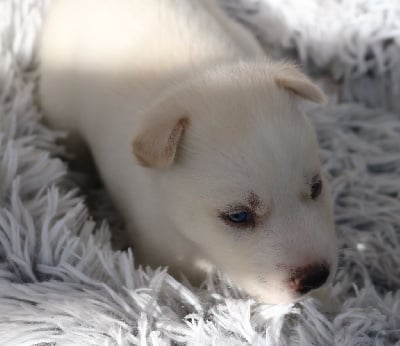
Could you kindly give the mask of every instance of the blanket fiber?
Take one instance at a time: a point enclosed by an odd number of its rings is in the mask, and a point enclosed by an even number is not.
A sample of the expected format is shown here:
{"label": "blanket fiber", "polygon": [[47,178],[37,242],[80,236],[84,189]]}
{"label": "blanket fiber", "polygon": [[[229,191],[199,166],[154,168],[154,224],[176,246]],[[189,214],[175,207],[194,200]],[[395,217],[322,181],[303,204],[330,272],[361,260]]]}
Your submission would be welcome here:
{"label": "blanket fiber", "polygon": [[327,108],[305,105],[317,129],[326,173],[331,181],[337,228],[341,243],[339,268],[333,284],[332,295],[338,299],[337,314],[328,314],[312,297],[291,305],[275,306],[259,304],[234,287],[220,274],[212,275],[199,289],[179,282],[168,275],[165,268],[134,268],[134,251],[113,251],[110,235],[122,230],[104,192],[82,190],[62,159],[66,155],[57,140],[64,135],[44,127],[34,96],[38,78],[35,48],[47,0],[0,0],[0,346],[41,345],[351,345],[400,345],[400,114],[400,63],[400,3],[396,0],[281,0],[220,0],[228,12],[249,27],[271,53],[296,59],[325,86],[331,97]]}

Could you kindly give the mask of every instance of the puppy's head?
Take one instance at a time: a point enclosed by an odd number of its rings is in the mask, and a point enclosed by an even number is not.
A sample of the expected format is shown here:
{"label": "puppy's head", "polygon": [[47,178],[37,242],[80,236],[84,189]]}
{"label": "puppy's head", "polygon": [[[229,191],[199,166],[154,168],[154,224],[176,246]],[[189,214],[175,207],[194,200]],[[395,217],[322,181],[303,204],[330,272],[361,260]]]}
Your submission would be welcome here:
{"label": "puppy's head", "polygon": [[197,77],[160,100],[145,116],[145,122],[133,142],[134,152],[139,163],[153,170],[161,197],[165,202],[166,212],[181,233],[197,245],[206,258],[229,276],[237,284],[264,302],[277,303],[292,301],[312,290],[321,287],[334,273],[337,260],[337,243],[331,209],[328,185],[321,172],[317,141],[313,127],[297,106],[300,98],[323,103],[324,95],[308,78],[291,65],[276,63],[247,64],[243,63],[219,68]]}

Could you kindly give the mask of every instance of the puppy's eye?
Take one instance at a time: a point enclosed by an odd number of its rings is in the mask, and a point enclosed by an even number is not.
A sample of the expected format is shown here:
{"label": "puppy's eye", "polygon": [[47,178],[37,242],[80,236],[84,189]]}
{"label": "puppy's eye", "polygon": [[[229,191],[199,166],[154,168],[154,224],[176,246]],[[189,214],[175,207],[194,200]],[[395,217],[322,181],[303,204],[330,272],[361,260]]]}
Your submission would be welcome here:
{"label": "puppy's eye", "polygon": [[232,213],[227,215],[227,216],[229,220],[230,221],[234,223],[247,223],[249,222],[251,218],[251,214],[250,213],[246,211],[241,211],[243,212]]}
{"label": "puppy's eye", "polygon": [[322,189],[322,181],[320,177],[314,177],[312,181],[311,188],[311,197],[314,201],[321,193]]}
{"label": "puppy's eye", "polygon": [[254,219],[255,219],[253,214],[252,211],[245,209],[241,210],[237,210],[230,212],[231,211],[221,213],[220,216],[226,224],[227,224],[234,227],[254,227]]}

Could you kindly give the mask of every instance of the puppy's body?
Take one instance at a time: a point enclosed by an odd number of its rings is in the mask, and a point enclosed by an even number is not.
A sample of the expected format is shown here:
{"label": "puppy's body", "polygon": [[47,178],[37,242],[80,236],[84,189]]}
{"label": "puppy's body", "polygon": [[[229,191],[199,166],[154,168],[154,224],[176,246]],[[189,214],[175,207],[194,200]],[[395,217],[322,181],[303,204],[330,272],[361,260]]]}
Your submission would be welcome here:
{"label": "puppy's body", "polygon": [[[319,172],[318,150],[312,127],[297,108],[295,95],[317,101],[323,98],[319,90],[304,76],[291,66],[267,61],[260,47],[247,31],[226,17],[212,0],[195,1],[179,0],[55,0],[45,23],[41,48],[41,102],[49,125],[69,130],[71,134],[71,146],[78,150],[86,143],[90,150],[104,182],[117,206],[126,220],[136,255],[140,262],[156,265],[167,265],[174,274],[181,272],[190,278],[197,278],[205,266],[217,266],[248,291],[266,301],[286,301],[298,296],[287,285],[293,268],[306,267],[315,262],[326,263],[332,270],[336,262],[335,240],[328,193],[324,192],[320,202],[313,205],[303,196],[308,179]],[[231,229],[233,225],[224,221],[228,205],[251,205],[258,221],[251,227],[260,231]]]}
{"label": "puppy's body", "polygon": [[[174,269],[174,257],[182,259],[178,265],[190,268],[186,273],[191,274],[197,254],[188,241],[183,239],[170,223],[161,206],[160,195],[154,187],[154,180],[149,171],[143,168],[123,169],[134,162],[131,144],[143,111],[156,101],[166,89],[187,79],[197,71],[219,63],[232,61],[240,57],[262,55],[262,51],[252,37],[235,23],[226,19],[212,1],[202,2],[181,0],[165,1],[120,0],[116,1],[80,0],[56,1],[49,14],[43,36],[41,96],[48,122],[54,126],[68,129],[74,136],[72,145],[75,152],[81,150],[81,137],[89,145],[105,183],[132,230],[145,230],[144,232],[136,231],[134,237],[135,251],[143,262],[153,264],[165,263]],[[225,30],[229,31],[235,39],[225,34]],[[214,15],[205,11],[212,10]]]}

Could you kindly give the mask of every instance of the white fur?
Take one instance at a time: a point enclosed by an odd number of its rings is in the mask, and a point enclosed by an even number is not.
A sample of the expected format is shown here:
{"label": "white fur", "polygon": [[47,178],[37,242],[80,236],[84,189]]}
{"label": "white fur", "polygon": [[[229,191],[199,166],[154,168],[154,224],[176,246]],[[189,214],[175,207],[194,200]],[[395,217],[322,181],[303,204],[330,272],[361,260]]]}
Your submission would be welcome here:
{"label": "white fur", "polygon": [[[290,65],[269,61],[253,38],[237,24],[226,17],[212,1],[162,0],[55,0],[45,23],[41,49],[41,102],[50,124],[70,131],[75,150],[86,142],[91,151],[101,176],[115,203],[126,220],[136,255],[142,263],[168,265],[172,273],[183,273],[191,279],[200,278],[204,269],[216,266],[251,294],[267,302],[285,302],[297,298],[287,285],[288,272],[276,266],[299,267],[323,261],[330,265],[332,275],[336,266],[337,247],[326,181],[321,195],[315,202],[308,198],[311,177],[320,172],[317,141],[312,126],[298,107],[298,95],[315,100],[323,99],[314,85]],[[153,146],[161,145],[163,130],[183,115],[188,118],[188,124],[177,138],[176,151],[156,168],[140,166],[132,151],[132,142],[141,136]],[[262,221],[255,229],[236,229],[225,224],[218,216],[218,211],[231,204],[246,204],[249,193],[256,193],[262,202],[258,212]],[[148,138],[143,133],[150,133],[155,125],[160,136]]]}

